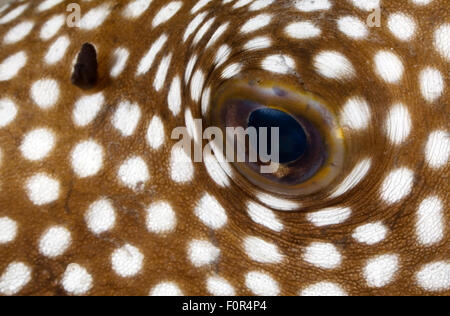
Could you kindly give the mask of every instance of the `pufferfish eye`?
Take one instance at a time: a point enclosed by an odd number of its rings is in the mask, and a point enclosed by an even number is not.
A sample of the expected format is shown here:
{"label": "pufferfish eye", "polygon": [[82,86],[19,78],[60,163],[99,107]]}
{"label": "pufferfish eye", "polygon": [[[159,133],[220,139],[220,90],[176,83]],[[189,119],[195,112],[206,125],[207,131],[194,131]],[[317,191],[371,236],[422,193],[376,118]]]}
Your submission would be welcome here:
{"label": "pufferfish eye", "polygon": [[[272,129],[274,128],[278,130],[278,155],[274,158],[276,162],[283,164],[291,163],[297,160],[304,154],[308,147],[308,138],[306,133],[299,121],[297,121],[294,117],[283,111],[272,108],[265,108],[261,107],[250,113],[248,120],[248,127],[252,127],[256,129],[259,142],[266,142],[265,146],[267,149],[267,155],[272,156],[272,141],[268,141],[272,139]],[[257,153],[262,151],[258,142],[256,144],[250,144],[256,149]],[[267,129],[265,137],[259,134],[262,129]]]}
{"label": "pufferfish eye", "polygon": [[[239,146],[245,148],[245,159],[233,158],[233,166],[244,180],[238,182],[247,181],[263,190],[280,195],[295,196],[310,194],[317,192],[330,184],[340,172],[344,161],[345,149],[343,134],[333,110],[321,99],[307,92],[280,82],[241,78],[227,81],[215,93],[211,112],[207,116],[208,123],[221,128],[226,138],[227,153],[231,145],[234,153],[239,152]],[[262,172],[262,167],[270,164],[274,165],[273,172]],[[245,137],[239,137],[237,131],[245,130]]]}

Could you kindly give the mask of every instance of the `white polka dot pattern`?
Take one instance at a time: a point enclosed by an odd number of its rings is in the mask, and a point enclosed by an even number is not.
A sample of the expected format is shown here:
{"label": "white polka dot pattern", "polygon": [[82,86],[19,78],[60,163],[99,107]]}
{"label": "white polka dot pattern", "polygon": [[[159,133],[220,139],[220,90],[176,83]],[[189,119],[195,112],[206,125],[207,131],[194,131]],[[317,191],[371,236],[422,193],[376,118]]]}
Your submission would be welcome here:
{"label": "white polka dot pattern", "polygon": [[142,269],[144,260],[144,256],[139,249],[129,244],[127,244],[122,247],[115,250],[112,255],[111,260],[113,269],[119,276],[124,277],[130,277],[134,276],[139,273]]}
{"label": "white polka dot pattern", "polygon": [[39,249],[41,254],[47,257],[51,258],[55,258],[62,255],[69,247],[71,243],[71,235],[69,231],[65,228],[60,226],[55,226],[48,229],[41,237],[39,244]]}
{"label": "white polka dot pattern", "polygon": [[[53,287],[70,295],[98,294],[107,280],[113,293],[123,293],[136,284],[149,295],[207,294],[222,296],[247,294],[262,295],[343,296],[348,294],[396,292],[407,284],[409,293],[420,294],[427,292],[445,294],[450,288],[448,259],[442,256],[448,240],[447,192],[444,186],[450,151],[445,114],[447,67],[450,57],[450,24],[440,17],[442,2],[433,0],[409,0],[399,4],[393,0],[294,0],[289,8],[274,0],[167,0],[130,0],[118,7],[110,2],[82,1],[81,20],[75,29],[66,24],[63,0],[44,0],[33,6],[22,1],[0,8],[2,52],[0,59],[0,81],[4,87],[0,101],[0,204],[7,206],[0,208],[0,249],[14,260],[24,260],[20,250],[26,239],[28,252],[52,263],[63,263],[52,281]],[[222,161],[223,156],[216,146],[199,162],[169,134],[176,126],[186,126],[186,136],[197,144],[202,143],[202,131],[196,130],[196,117],[208,125],[215,114],[221,83],[251,78],[251,90],[260,83],[260,75],[274,84],[299,89],[307,111],[321,102],[330,110],[330,117],[324,117],[336,137],[345,144],[343,167],[332,165],[329,170],[337,170],[337,178],[321,190],[318,197],[284,195],[262,190],[256,179],[243,179],[234,165]],[[33,279],[34,262],[2,262],[0,295],[39,293],[40,278]],[[92,90],[79,89],[69,82],[79,47],[79,35],[95,45],[99,64],[99,82]],[[431,261],[412,255],[424,252],[436,254],[440,261]],[[121,37],[132,26],[138,41],[130,42]],[[86,243],[99,252],[86,261]],[[273,89],[277,96],[284,101],[283,89]],[[104,256],[102,243],[112,246]],[[436,23],[426,23],[433,11]],[[30,229],[27,221],[36,221],[36,228]],[[399,247],[407,239],[408,247]],[[99,264],[105,272],[99,274]]]}

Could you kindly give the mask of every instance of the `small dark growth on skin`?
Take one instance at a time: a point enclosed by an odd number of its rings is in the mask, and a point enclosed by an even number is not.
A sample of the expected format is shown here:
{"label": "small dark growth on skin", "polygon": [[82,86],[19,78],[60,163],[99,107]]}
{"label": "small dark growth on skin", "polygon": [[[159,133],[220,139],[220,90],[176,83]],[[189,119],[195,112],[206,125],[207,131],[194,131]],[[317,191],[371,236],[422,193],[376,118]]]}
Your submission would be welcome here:
{"label": "small dark growth on skin", "polygon": [[96,84],[98,79],[98,71],[97,56],[95,48],[92,44],[88,43],[84,43],[78,55],[71,79],[72,84],[82,89],[89,89],[93,88]]}

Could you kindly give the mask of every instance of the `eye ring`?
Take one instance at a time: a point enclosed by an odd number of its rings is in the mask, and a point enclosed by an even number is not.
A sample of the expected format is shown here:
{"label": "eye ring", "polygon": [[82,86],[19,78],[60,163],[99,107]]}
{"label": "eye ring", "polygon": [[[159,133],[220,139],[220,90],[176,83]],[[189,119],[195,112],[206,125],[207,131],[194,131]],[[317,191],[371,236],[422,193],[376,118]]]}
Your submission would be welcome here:
{"label": "eye ring", "polygon": [[[293,198],[314,194],[328,187],[336,178],[342,170],[345,157],[345,144],[342,130],[333,109],[318,97],[281,82],[262,80],[254,80],[245,77],[230,79],[222,84],[213,96],[210,110],[206,116],[207,125],[219,127],[226,136],[227,142],[225,147],[229,145],[230,136],[227,132],[227,127],[248,127],[248,119],[255,110],[267,108],[280,111],[287,114],[297,121],[304,130],[307,137],[308,146],[314,143],[313,150],[307,150],[299,159],[286,163],[280,163],[277,172],[270,174],[261,174],[258,170],[259,164],[244,162],[233,162],[232,167],[239,172],[233,173],[235,182],[240,186],[253,193],[252,185],[265,192]],[[225,156],[224,151],[220,154]]]}

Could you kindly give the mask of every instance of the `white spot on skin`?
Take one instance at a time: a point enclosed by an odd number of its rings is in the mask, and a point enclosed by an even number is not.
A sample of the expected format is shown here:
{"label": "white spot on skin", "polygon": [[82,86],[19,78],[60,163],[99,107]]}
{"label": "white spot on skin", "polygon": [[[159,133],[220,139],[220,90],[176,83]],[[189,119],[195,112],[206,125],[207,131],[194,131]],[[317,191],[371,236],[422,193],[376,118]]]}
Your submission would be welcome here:
{"label": "white spot on skin", "polygon": [[185,43],[189,38],[192,34],[199,26],[204,20],[206,17],[208,13],[209,12],[204,12],[199,14],[189,23],[189,24],[186,28],[186,30],[183,36],[183,43]]}
{"label": "white spot on skin", "polygon": [[40,38],[45,41],[51,39],[60,29],[63,26],[65,22],[65,17],[62,13],[61,15],[56,15],[51,18],[45,22],[40,31]]}
{"label": "white spot on skin", "polygon": [[369,157],[360,161],[354,168],[346,178],[339,184],[335,190],[331,195],[332,198],[335,198],[344,194],[355,187],[357,185],[364,179],[371,167],[372,161]]}
{"label": "white spot on skin", "polygon": [[283,230],[284,226],[279,220],[276,216],[274,212],[267,208],[253,202],[249,202],[247,206],[247,211],[250,217],[254,222],[266,227],[274,231],[279,232]]}
{"label": "white spot on skin", "polygon": [[140,190],[144,188],[146,183],[150,178],[150,177],[147,165],[144,160],[140,157],[132,157],[123,162],[119,169],[118,173],[118,177],[122,183],[129,188],[133,190]]}
{"label": "white spot on skin", "polygon": [[60,185],[58,181],[43,173],[40,173],[33,176],[27,180],[25,186],[27,194],[29,198],[34,205],[40,206],[51,203],[57,200],[59,196],[60,190]]}
{"label": "white spot on skin", "polygon": [[160,10],[155,16],[152,22],[152,25],[154,28],[168,21],[169,20],[179,11],[183,4],[183,2],[179,1],[174,1],[169,3],[160,9]]}
{"label": "white spot on skin", "polygon": [[323,210],[307,214],[307,219],[311,222],[317,227],[321,227],[339,224],[345,222],[350,216],[352,212],[349,207],[334,207],[328,208]]}
{"label": "white spot on skin", "polygon": [[198,144],[202,138],[201,131],[202,130],[197,127],[197,123],[194,120],[194,119],[191,111],[189,107],[185,112],[185,122],[187,131],[191,139],[192,139]]}
{"label": "white spot on skin", "polygon": [[216,230],[221,228],[226,224],[228,219],[225,210],[219,203],[216,198],[207,193],[200,199],[195,208],[195,215],[207,226],[212,229],[216,229]]}
{"label": "white spot on skin", "polygon": [[73,113],[73,120],[76,126],[80,127],[84,127],[90,124],[94,120],[98,113],[102,108],[105,101],[103,94],[101,92],[96,94],[81,97],[75,104],[75,107]]}
{"label": "white spot on skin", "polygon": [[296,0],[295,3],[294,3],[297,9],[303,12],[312,12],[316,11],[329,10],[332,6],[332,5],[329,0]]}
{"label": "white spot on skin", "polygon": [[31,279],[31,269],[23,263],[18,262],[14,262],[8,265],[8,266],[0,278],[0,294],[9,296],[14,295],[21,291],[29,282]]}
{"label": "white spot on skin", "polygon": [[434,34],[434,45],[436,49],[443,58],[450,62],[450,24],[444,24],[439,27],[436,30]]}
{"label": "white spot on skin", "polygon": [[11,79],[14,78],[25,65],[27,61],[27,57],[25,53],[21,51],[4,59],[2,63],[0,65],[0,81],[6,81]]}
{"label": "white spot on skin", "polygon": [[168,38],[166,34],[163,34],[153,43],[149,50],[144,57],[140,60],[136,74],[136,76],[143,75],[147,73],[151,68],[153,64],[156,57],[162,49],[167,41]]}
{"label": "white spot on skin", "polygon": [[295,73],[296,69],[296,64],[294,60],[289,56],[285,55],[272,55],[267,57],[263,60],[261,65],[263,69],[269,71],[280,74],[284,74]]}
{"label": "white spot on skin", "polygon": [[370,123],[371,117],[371,113],[370,108],[366,100],[360,97],[351,97],[346,103],[343,108],[341,112],[341,125],[346,126],[352,129],[357,130],[362,130],[367,129]]}
{"label": "white spot on skin", "polygon": [[416,28],[416,24],[412,18],[402,13],[394,13],[389,16],[388,21],[388,28],[396,38],[402,41],[407,41],[411,39],[415,33]]}
{"label": "white spot on skin", "polygon": [[109,15],[111,10],[109,4],[105,4],[107,5],[102,5],[92,9],[85,14],[82,18],[79,24],[80,29],[85,30],[92,30],[98,28],[106,19]]}
{"label": "white spot on skin", "polygon": [[357,39],[357,40],[365,38],[368,36],[369,32],[365,24],[359,18],[351,16],[347,16],[340,18],[338,21],[338,29],[343,33],[349,37],[353,39]]}
{"label": "white spot on skin", "polygon": [[404,71],[404,67],[402,62],[398,56],[393,53],[389,51],[379,51],[375,56],[375,68],[376,72],[382,79],[388,83],[395,84],[399,83],[403,76]]}
{"label": "white spot on skin", "polygon": [[173,282],[162,282],[154,287],[150,292],[149,296],[183,296],[183,294],[179,287]]}
{"label": "white spot on skin", "polygon": [[433,1],[435,0],[412,0],[413,3],[420,6],[426,5],[432,2]]}
{"label": "white spot on skin", "polygon": [[318,37],[321,33],[321,32],[320,28],[316,26],[312,23],[307,21],[303,22],[297,22],[289,24],[285,29],[285,33],[289,36],[295,39],[308,39]]}
{"label": "white spot on skin", "polygon": [[197,103],[200,100],[205,80],[205,77],[203,72],[199,69],[193,74],[190,86],[192,88],[190,89],[191,95],[192,100]]}
{"label": "white spot on skin", "polygon": [[164,234],[173,231],[176,225],[176,216],[174,211],[169,203],[164,201],[159,201],[161,202],[156,202],[149,206],[147,210],[146,224],[148,231],[159,234]]}
{"label": "white spot on skin", "polygon": [[436,196],[431,196],[422,201],[419,207],[417,212],[416,227],[416,235],[421,245],[426,246],[431,246],[438,243],[443,240],[444,234],[445,220],[443,212],[443,207],[442,202],[440,198]]}
{"label": "white spot on skin", "polygon": [[261,272],[253,271],[246,274],[245,281],[246,286],[256,295],[261,296],[276,296],[280,294],[279,284],[270,276],[268,274]]}
{"label": "white spot on skin", "polygon": [[398,202],[410,194],[413,185],[414,179],[414,173],[410,169],[404,168],[399,168],[392,171],[388,174],[383,182],[380,193],[382,198],[386,203],[391,204]]}
{"label": "white spot on skin", "polygon": [[37,161],[47,157],[54,147],[55,143],[55,138],[53,132],[45,128],[38,128],[26,134],[21,144],[20,149],[23,156],[27,159],[33,161]]}
{"label": "white spot on skin", "polygon": [[279,251],[277,246],[271,243],[265,241],[257,237],[248,237],[244,239],[244,247],[245,251],[249,258],[257,262],[262,263],[280,263],[283,259],[283,255]]}
{"label": "white spot on skin", "polygon": [[334,51],[323,51],[314,57],[314,64],[315,68],[318,73],[326,78],[333,79],[349,79],[355,75],[355,71],[350,61],[342,54],[338,52]]}
{"label": "white spot on skin", "polygon": [[119,104],[111,120],[111,122],[116,129],[120,132],[122,136],[127,137],[131,136],[135,131],[141,117],[141,109],[137,103],[132,103],[128,101],[123,101],[119,103]]}
{"label": "white spot on skin", "polygon": [[222,44],[217,50],[214,61],[214,65],[215,64],[217,68],[227,61],[231,53],[231,49],[229,45],[226,44]]}
{"label": "white spot on skin", "polygon": [[448,132],[442,130],[438,130],[431,133],[426,144],[425,151],[425,155],[426,161],[431,168],[436,169],[443,167],[447,162],[449,158],[450,152],[450,136]]}
{"label": "white spot on skin", "polygon": [[8,31],[4,37],[3,42],[5,44],[11,44],[16,43],[22,40],[23,39],[30,33],[34,26],[34,22],[30,21],[25,21],[20,23]]}
{"label": "white spot on skin", "polygon": [[391,143],[395,145],[399,145],[407,139],[410,134],[412,126],[411,118],[407,107],[400,103],[394,105],[390,110],[387,117],[385,127],[387,136]]}
{"label": "white spot on skin", "polygon": [[13,241],[16,238],[17,234],[18,226],[17,228],[17,223],[11,219],[7,217],[1,217],[0,220],[0,245],[2,244],[6,244]]}
{"label": "white spot on skin", "polygon": [[209,152],[205,152],[203,157],[204,163],[204,165],[211,179],[217,184],[222,187],[226,187],[229,186],[229,179],[226,172],[225,172],[223,168],[215,156]]}
{"label": "white spot on skin", "polygon": [[16,118],[17,112],[18,112],[17,107],[14,102],[9,99],[5,98],[1,99],[0,100],[0,128],[2,128],[8,125]]}
{"label": "white spot on skin", "polygon": [[152,2],[152,0],[136,0],[131,2],[130,2],[125,9],[123,13],[124,16],[131,19],[135,19],[141,16],[148,8]]}
{"label": "white spot on skin", "polygon": [[334,297],[347,296],[347,294],[341,287],[336,284],[329,282],[320,282],[315,284],[308,287],[301,291],[300,295],[302,296],[311,297],[326,297],[330,296]]}
{"label": "white spot on skin", "polygon": [[360,243],[370,245],[374,245],[380,242],[386,238],[387,233],[387,229],[380,221],[375,223],[371,223],[357,227],[352,235],[352,237]]}
{"label": "white spot on skin", "polygon": [[234,289],[230,283],[228,281],[221,277],[217,276],[212,276],[207,279],[207,289],[212,295],[219,296],[235,296],[236,294]]}
{"label": "white spot on skin", "polygon": [[175,76],[171,84],[168,95],[168,106],[173,115],[176,116],[180,113],[181,109],[181,82],[179,76]]}
{"label": "white spot on skin", "polygon": [[446,291],[446,290],[450,289],[450,263],[443,261],[437,261],[439,262],[430,263],[422,267],[422,268],[416,275],[416,281],[419,286],[427,291],[436,292]]}
{"label": "white spot on skin", "polygon": [[194,167],[191,159],[185,151],[182,146],[176,145],[171,149],[170,166],[170,175],[172,180],[177,183],[184,183],[189,182],[193,179],[194,171]]}
{"label": "white spot on skin", "polygon": [[229,25],[229,22],[226,22],[217,28],[217,29],[213,34],[207,44],[205,48],[206,49],[212,46],[220,37],[227,29]]}
{"label": "white spot on skin", "polygon": [[70,44],[70,41],[67,36],[61,36],[51,45],[44,59],[47,64],[52,65],[56,63],[61,60],[64,56]]}
{"label": "white spot on skin", "polygon": [[69,231],[65,228],[61,226],[54,226],[49,229],[44,233],[40,239],[39,244],[39,250],[41,254],[47,257],[51,258],[55,258],[64,254],[69,247],[71,243],[71,235]]}
{"label": "white spot on skin", "polygon": [[0,19],[0,25],[8,23],[12,21],[18,17],[28,8],[29,4],[26,4],[19,6],[14,9],[10,11],[1,18]]}
{"label": "white spot on skin", "polygon": [[195,14],[197,12],[201,9],[205,7],[206,5],[212,1],[213,0],[199,0],[193,7],[190,12],[192,13],[190,14]]}
{"label": "white spot on skin", "polygon": [[79,178],[84,178],[92,176],[98,173],[101,169],[103,165],[103,159],[104,155],[102,146],[101,146],[96,142],[92,140],[88,140],[80,143],[75,146],[71,153],[71,160],[72,168]]}
{"label": "white spot on skin", "polygon": [[372,11],[375,9],[380,7],[380,0],[351,0],[354,6],[365,11]]}
{"label": "white spot on skin", "polygon": [[272,40],[268,37],[263,36],[259,37],[256,37],[250,40],[245,44],[243,48],[246,50],[250,51],[261,50],[268,48],[272,45]]}
{"label": "white spot on skin", "polygon": [[187,131],[191,139],[192,139],[196,142],[194,143],[199,143],[202,137],[201,131],[198,127],[196,122],[195,122],[191,111],[188,107],[185,112],[185,122]]}
{"label": "white spot on skin", "polygon": [[299,202],[295,202],[290,200],[279,198],[275,196],[268,194],[264,193],[260,193],[256,196],[259,201],[260,201],[267,206],[268,206],[275,209],[283,211],[288,211],[297,210],[300,206]]}
{"label": "white spot on skin", "polygon": [[257,1],[253,1],[249,8],[249,11],[256,11],[261,10],[269,6],[275,2],[275,0],[255,0]]}
{"label": "white spot on skin", "polygon": [[221,75],[222,79],[229,79],[236,76],[237,75],[241,72],[242,68],[242,64],[238,63],[233,63],[228,66],[223,70]]}
{"label": "white spot on skin", "polygon": [[37,8],[39,12],[42,12],[50,9],[62,2],[64,1],[62,0],[44,0],[46,1],[42,1],[38,8]]}
{"label": "white spot on skin", "polygon": [[442,96],[444,89],[445,85],[444,80],[440,72],[436,69],[429,67],[420,72],[419,81],[422,95],[427,102],[432,103],[438,100]]}
{"label": "white spot on skin", "polygon": [[270,23],[272,19],[272,15],[266,14],[262,14],[248,20],[241,28],[240,31],[241,33],[246,34],[253,32],[254,32],[265,27],[270,24]]}
{"label": "white spot on skin", "polygon": [[375,288],[380,288],[385,286],[392,282],[397,271],[399,266],[399,259],[397,255],[383,255],[375,257],[369,260],[364,268],[363,273],[366,280],[368,286]]}
{"label": "white spot on skin", "polygon": [[147,142],[150,147],[155,150],[158,150],[164,143],[165,137],[164,126],[162,121],[159,116],[155,115],[150,122],[148,127],[146,136]]}
{"label": "white spot on skin", "polygon": [[73,295],[82,295],[87,293],[91,289],[92,285],[92,276],[88,273],[86,269],[81,266],[77,264],[69,264],[67,267],[62,279],[61,283],[66,292]]}
{"label": "white spot on skin", "polygon": [[211,18],[206,22],[204,24],[198,31],[194,38],[193,43],[193,45],[197,45],[203,38],[214,22],[215,20],[214,16],[213,18]]}
{"label": "white spot on skin", "polygon": [[41,109],[45,110],[49,109],[55,105],[59,98],[60,92],[59,86],[57,81],[52,79],[44,79],[36,81],[32,84],[31,91],[31,96],[33,100]]}
{"label": "white spot on skin", "polygon": [[254,0],[241,0],[237,1],[233,6],[233,9],[237,9],[245,6],[252,2]]}
{"label": "white spot on skin", "polygon": [[116,274],[120,276],[125,278],[132,277],[138,274],[142,270],[143,266],[144,256],[139,250],[139,249],[129,244],[127,244],[122,247],[115,250],[112,255],[111,259],[112,267]]}
{"label": "white spot on skin", "polygon": [[209,109],[211,96],[211,86],[209,86],[209,87],[205,89],[202,95],[202,99],[201,104],[202,115],[206,117],[207,114]]}
{"label": "white spot on skin", "polygon": [[325,269],[335,269],[341,264],[342,258],[339,252],[335,246],[329,243],[314,242],[307,247],[303,257],[305,261],[317,267]]}
{"label": "white spot on skin", "polygon": [[112,204],[109,200],[103,198],[96,201],[90,205],[88,210],[85,215],[85,219],[87,226],[92,233],[99,235],[110,230],[114,227],[116,220],[116,214],[114,208]]}
{"label": "white spot on skin", "polygon": [[172,58],[172,54],[170,53],[163,58],[160,63],[154,79],[153,86],[156,91],[160,91],[164,86],[169,68],[171,63]]}
{"label": "white spot on skin", "polygon": [[114,62],[114,64],[111,69],[110,74],[111,78],[116,78],[122,73],[125,68],[130,54],[128,50],[125,48],[117,48],[114,52],[113,56]]}
{"label": "white spot on skin", "polygon": [[220,253],[220,249],[216,247],[211,243],[207,241],[203,240],[194,240],[189,243],[188,248],[188,257],[192,264],[196,267],[200,267],[211,264],[216,261],[219,257]]}

